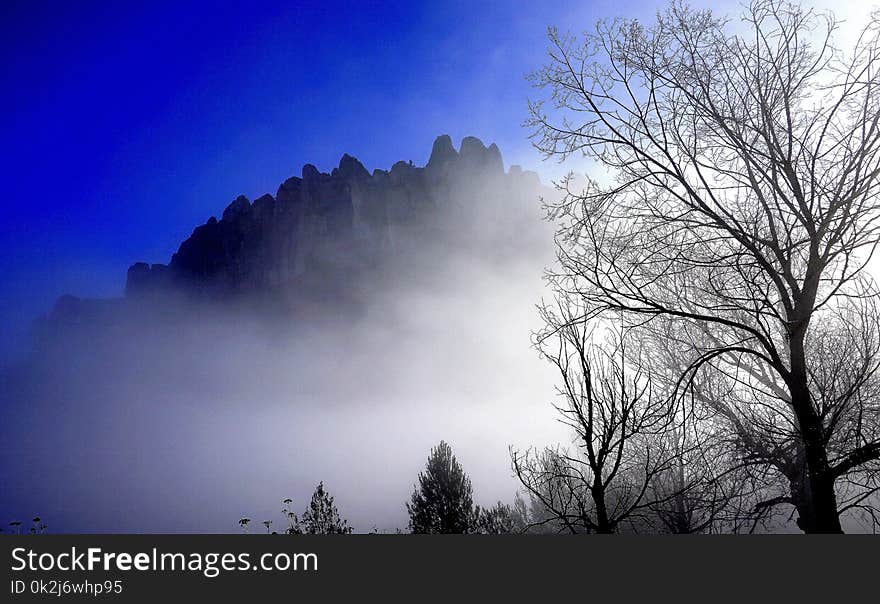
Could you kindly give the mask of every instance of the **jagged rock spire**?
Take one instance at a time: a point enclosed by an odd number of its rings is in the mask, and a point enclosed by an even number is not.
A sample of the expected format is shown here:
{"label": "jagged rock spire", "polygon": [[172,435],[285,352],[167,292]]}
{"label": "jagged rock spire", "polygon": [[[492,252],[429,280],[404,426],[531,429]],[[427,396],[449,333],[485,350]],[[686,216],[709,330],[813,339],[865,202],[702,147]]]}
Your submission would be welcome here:
{"label": "jagged rock spire", "polygon": [[[275,197],[264,195],[251,204],[246,196],[239,196],[223,210],[221,221],[213,217],[193,231],[192,236],[183,242],[168,266],[138,263],[129,270],[127,294],[151,291],[173,283],[188,288],[212,288],[217,291],[280,286],[304,275],[315,266],[357,271],[358,263],[370,262],[402,232],[430,222],[429,212],[449,202],[449,183],[478,183],[485,179],[511,194],[528,196],[539,183],[527,173],[513,169],[505,176],[501,153],[494,143],[487,148],[480,139],[470,136],[463,138],[458,152],[448,134],[435,138],[429,160],[424,168],[402,161],[395,163],[389,171],[377,170],[372,176],[359,160],[346,153],[331,174],[322,173],[312,164],[303,165],[301,178],[291,177],[279,187]],[[466,198],[456,199],[455,203],[475,203],[478,199],[468,199],[461,189],[455,189]]]}
{"label": "jagged rock spire", "polygon": [[359,160],[346,153],[341,157],[338,168],[333,173],[347,180],[361,180],[370,178],[370,174]]}
{"label": "jagged rock spire", "polygon": [[458,159],[459,155],[454,147],[450,136],[446,134],[436,137],[433,144],[432,151],[426,167],[432,168]]}
{"label": "jagged rock spire", "polygon": [[223,212],[222,217],[223,220],[230,221],[234,220],[239,216],[247,212],[250,208],[250,202],[247,197],[243,195],[239,195],[233,202],[231,202]]}
{"label": "jagged rock spire", "polygon": [[482,141],[478,138],[469,136],[462,139],[460,150],[460,157],[466,164],[496,172],[503,171],[503,160],[500,151],[495,143],[486,148]]}

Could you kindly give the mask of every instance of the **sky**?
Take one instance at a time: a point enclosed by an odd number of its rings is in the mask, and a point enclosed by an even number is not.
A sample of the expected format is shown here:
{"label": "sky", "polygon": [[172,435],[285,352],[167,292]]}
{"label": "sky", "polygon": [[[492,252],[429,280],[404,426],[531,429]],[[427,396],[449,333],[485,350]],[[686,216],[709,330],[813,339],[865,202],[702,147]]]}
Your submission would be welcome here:
{"label": "sky", "polygon": [[253,2],[56,3],[4,2],[0,10],[0,89],[0,145],[4,177],[3,220],[0,226],[0,303],[4,309],[0,335],[7,348],[19,341],[29,320],[48,309],[58,295],[111,296],[121,293],[126,268],[135,261],[166,262],[192,228],[218,212],[240,193],[253,198],[269,192],[308,162],[329,171],[347,151],[370,168],[387,168],[400,158],[424,163],[436,135],[449,132],[457,141],[469,133],[499,144],[508,162],[538,164],[521,128],[529,90],[523,76],[541,61],[547,20],[600,11],[600,5],[559,2]]}
{"label": "sky", "polygon": [[[86,297],[120,296],[127,267],[137,261],[166,262],[192,230],[241,193],[252,199],[275,189],[309,162],[328,172],[345,152],[359,158],[368,169],[387,168],[401,158],[423,165],[438,134],[449,133],[457,143],[468,134],[499,145],[507,165],[519,163],[549,179],[560,171],[532,151],[523,124],[532,92],[524,76],[544,63],[547,25],[577,32],[589,28],[598,18],[622,16],[650,17],[663,3],[654,0],[577,2],[570,1],[476,2],[263,2],[45,2],[0,2],[0,166],[2,182],[0,237],[0,360],[14,358],[27,344],[27,326],[64,292]],[[416,408],[395,416],[400,424],[429,417],[439,424],[421,440],[404,443],[412,451],[423,451],[457,421],[451,410]],[[280,429],[291,411],[271,409],[256,417],[236,407],[229,413],[255,430],[269,426],[264,446],[282,446],[289,436]],[[339,421],[354,431],[367,425],[365,438],[379,438],[378,419],[363,412],[329,414],[318,424],[330,430]],[[479,435],[463,453],[478,477],[495,472],[506,456],[505,446],[481,461]],[[476,318],[504,316],[507,322],[528,322],[531,308],[508,310],[489,299]],[[473,352],[481,370],[491,371],[490,343],[513,348],[521,341],[504,333],[501,340],[474,343]],[[833,8],[854,27],[873,3],[834,4],[825,0],[818,7]],[[494,424],[499,442],[538,423],[526,415],[516,425]],[[526,347],[498,354],[515,356],[514,369],[532,365],[534,354]],[[200,429],[215,444],[223,435],[212,419]],[[509,368],[489,385],[498,393],[514,375]],[[487,425],[497,408],[483,407],[472,420]],[[543,377],[528,385],[529,396],[546,390]],[[699,1],[695,5],[732,9],[735,3]],[[184,409],[183,416],[197,423],[202,410]],[[138,412],[148,419],[147,401],[138,400]],[[343,494],[355,496],[361,485],[351,483]],[[403,498],[411,484],[396,482]],[[424,458],[411,457],[412,474]],[[536,445],[548,433],[536,430]],[[450,304],[463,304],[453,291]],[[471,425],[463,433],[484,433]],[[393,514],[376,521],[397,522]]]}
{"label": "sky", "polygon": [[[602,17],[627,16],[650,17],[662,3],[655,0],[573,2],[569,0],[400,2],[167,2],[50,2],[7,0],[0,5],[0,167],[3,185],[0,231],[0,359],[26,344],[26,327],[64,292],[86,297],[120,295],[126,268],[135,261],[166,262],[195,225],[218,213],[240,193],[252,198],[270,192],[307,162],[329,171],[345,151],[359,158],[369,169],[386,168],[401,158],[423,164],[437,134],[473,135],[498,144],[507,160],[552,175],[558,173],[532,150],[522,126],[531,89],[523,77],[544,62],[547,25],[580,32]],[[856,24],[872,3],[835,4],[838,14]],[[734,2],[696,2],[729,11]]]}

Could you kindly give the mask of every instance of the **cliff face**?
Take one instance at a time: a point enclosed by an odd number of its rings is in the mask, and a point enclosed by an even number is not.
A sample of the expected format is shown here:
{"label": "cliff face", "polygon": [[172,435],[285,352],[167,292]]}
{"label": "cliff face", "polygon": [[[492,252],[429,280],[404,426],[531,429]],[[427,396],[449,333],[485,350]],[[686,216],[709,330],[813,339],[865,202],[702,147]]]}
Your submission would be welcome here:
{"label": "cliff face", "polygon": [[[301,177],[293,177],[282,183],[274,196],[266,194],[252,201],[240,195],[227,206],[219,220],[212,217],[183,242],[168,264],[135,263],[127,272],[126,297],[135,298],[173,290],[211,299],[248,292],[289,291],[354,280],[382,268],[390,259],[401,257],[441,239],[447,242],[485,236],[493,230],[477,223],[475,210],[487,211],[490,222],[519,220],[526,208],[535,208],[541,188],[536,174],[513,167],[506,173],[497,145],[485,146],[478,138],[466,137],[456,151],[449,136],[437,137],[428,164],[422,168],[402,161],[385,170],[369,173],[358,160],[346,154],[331,174],[321,173],[313,165],[304,166]],[[487,209],[487,199],[500,200],[496,209]],[[459,232],[440,234],[445,229]]]}
{"label": "cliff face", "polygon": [[275,195],[264,195],[252,201],[240,195],[216,217],[195,228],[167,264],[134,263],[128,270],[124,298],[96,299],[62,296],[48,314],[34,323],[35,349],[56,350],[73,341],[92,347],[130,337],[141,338],[172,325],[185,328],[199,321],[206,311],[229,310],[224,319],[257,318],[277,326],[279,317],[295,319],[287,325],[318,324],[324,321],[356,320],[365,303],[386,291],[401,291],[418,284],[449,283],[448,271],[476,263],[495,266],[499,270],[528,256],[540,265],[542,255],[531,252],[552,243],[551,234],[541,229],[539,196],[549,193],[535,174],[513,166],[506,172],[498,148],[467,136],[456,151],[449,136],[438,136],[424,168],[400,160],[388,170],[367,171],[358,160],[346,154],[328,175],[307,164],[301,175],[282,182]]}

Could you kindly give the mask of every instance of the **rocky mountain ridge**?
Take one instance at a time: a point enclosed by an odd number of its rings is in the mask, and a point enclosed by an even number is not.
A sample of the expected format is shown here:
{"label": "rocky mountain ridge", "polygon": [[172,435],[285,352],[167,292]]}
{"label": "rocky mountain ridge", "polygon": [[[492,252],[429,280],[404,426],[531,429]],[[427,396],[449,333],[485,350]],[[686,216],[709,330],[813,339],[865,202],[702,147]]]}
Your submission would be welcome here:
{"label": "rocky mountain ridge", "polygon": [[358,274],[380,265],[388,256],[402,254],[429,239],[439,223],[456,214],[467,214],[469,206],[479,205],[486,196],[503,196],[514,214],[528,203],[535,203],[540,184],[537,175],[514,166],[506,173],[500,151],[494,143],[487,147],[476,137],[465,137],[456,151],[448,134],[436,138],[429,160],[423,168],[400,160],[389,169],[370,172],[355,158],[345,153],[332,173],[321,173],[311,164],[304,165],[301,177],[292,177],[282,183],[275,195],[264,195],[252,201],[240,195],[225,208],[219,220],[213,217],[193,231],[167,264],[136,263],[129,268],[125,292],[128,297],[150,294],[174,288],[213,297],[232,293],[294,287],[297,283],[328,279],[333,275]]}
{"label": "rocky mountain ridge", "polygon": [[[498,146],[484,144],[476,137],[465,137],[457,150],[447,134],[435,139],[429,159],[424,168],[400,160],[389,169],[370,172],[355,158],[346,154],[329,174],[308,163],[300,176],[285,180],[274,195],[265,194],[252,201],[239,195],[216,217],[195,228],[167,264],[138,262],[128,268],[124,298],[96,299],[62,295],[49,313],[34,324],[36,347],[52,346],[74,334],[87,339],[120,325],[142,329],[176,320],[183,326],[204,310],[204,301],[217,303],[225,309],[270,318],[281,313],[300,322],[355,315],[362,301],[387,288],[396,288],[419,279],[430,281],[438,271],[447,270],[452,258],[504,264],[536,245],[536,223],[540,222],[538,197],[547,193],[536,174],[512,165],[506,172]],[[541,246],[552,239],[540,236]]]}

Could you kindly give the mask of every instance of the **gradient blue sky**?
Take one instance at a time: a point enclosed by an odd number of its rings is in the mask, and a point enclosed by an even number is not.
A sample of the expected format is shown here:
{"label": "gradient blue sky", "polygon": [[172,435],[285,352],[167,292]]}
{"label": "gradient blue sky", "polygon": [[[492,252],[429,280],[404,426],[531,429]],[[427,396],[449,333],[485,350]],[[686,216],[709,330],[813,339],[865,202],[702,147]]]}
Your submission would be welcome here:
{"label": "gradient blue sky", "polygon": [[267,2],[215,3],[159,2],[6,2],[0,4],[0,147],[2,155],[3,217],[0,223],[0,342],[0,355],[20,341],[28,323],[61,293],[104,296],[120,294],[126,267],[136,260],[166,261],[192,229],[240,193],[253,197],[271,191],[308,162],[328,171],[345,151],[358,157],[370,168],[387,167],[399,159],[425,162],[435,135],[448,132],[456,139],[471,133],[499,144],[508,159],[534,164],[521,128],[528,89],[522,75],[541,61],[546,23],[594,11],[596,5],[565,2]]}
{"label": "gradient blue sky", "polygon": [[468,133],[499,144],[507,162],[541,168],[521,126],[530,90],[523,75],[543,63],[546,27],[550,24],[577,31],[591,26],[597,18],[620,15],[649,17],[661,1],[391,2],[164,2],[5,2],[0,3],[0,142],[3,210],[0,225],[0,358],[21,339],[28,322],[66,292],[88,297],[120,294],[126,267],[135,261],[165,262],[191,230],[242,192],[252,198],[270,191],[308,162],[329,171],[344,151],[359,157],[368,168],[388,167],[399,158],[424,163],[435,135],[448,132],[456,141]]}
{"label": "gradient blue sky", "polygon": [[[239,193],[255,199],[312,162],[327,172],[348,151],[370,168],[386,168],[399,159],[425,163],[435,136],[447,132],[457,141],[470,134],[499,144],[507,164],[518,163],[547,175],[559,171],[532,152],[522,125],[530,89],[523,76],[544,63],[547,25],[580,32],[602,17],[627,16],[649,18],[666,0],[599,1],[537,0],[518,2],[215,2],[53,2],[0,0],[0,362],[26,345],[26,326],[61,294],[112,296],[121,294],[127,266],[136,261],[165,262],[196,225],[217,214]],[[367,366],[383,376],[397,363],[412,373],[357,392],[360,406],[335,406],[350,395],[347,381],[322,379],[332,371],[314,373],[315,397],[300,405],[277,405],[300,387],[284,356],[252,375],[273,377],[237,386],[239,360],[253,348],[228,346],[208,367],[235,367],[205,395],[214,404],[209,422],[188,389],[161,395],[134,383],[131,405],[116,406],[116,379],[97,389],[99,417],[87,430],[99,443],[82,449],[80,431],[67,429],[67,417],[92,417],[75,406],[52,412],[50,457],[66,451],[51,470],[69,477],[61,490],[50,480],[10,492],[10,502],[30,502],[15,514],[44,513],[54,530],[76,528],[55,522],[99,500],[93,519],[115,505],[116,495],[145,509],[178,511],[179,501],[207,502],[215,516],[230,517],[255,505],[256,493],[291,493],[285,489],[335,476],[340,495],[362,519],[378,509],[402,514],[401,501],[428,445],[451,434],[483,494],[506,492],[507,446],[554,442],[542,431],[559,425],[527,405],[551,391],[523,334],[507,327],[528,323],[505,298],[474,307],[455,298],[419,302],[411,324],[426,325],[440,352],[419,364],[421,342],[410,333],[389,356],[354,346],[353,385]],[[6,473],[31,481],[30,467],[42,468],[44,431]],[[816,0],[858,27],[873,2],[843,4],[836,0]],[[145,526],[224,530],[225,524],[195,524],[184,510],[179,518],[148,520]],[[361,489],[360,478],[381,467],[383,489]],[[435,331],[429,318],[443,312],[457,315],[452,328]],[[126,526],[128,509],[121,505],[101,526]],[[479,333],[487,324],[504,333],[462,342],[457,333]],[[310,360],[335,348],[305,340]],[[325,434],[334,434],[339,454],[321,455]],[[731,10],[732,0],[697,0],[695,4]],[[454,381],[446,378],[467,361],[474,367]],[[101,474],[109,478],[100,486],[77,477]],[[164,463],[177,469],[172,477],[151,471]],[[411,399],[418,386],[428,393],[414,406]],[[62,394],[62,400],[78,400],[76,391]]]}

